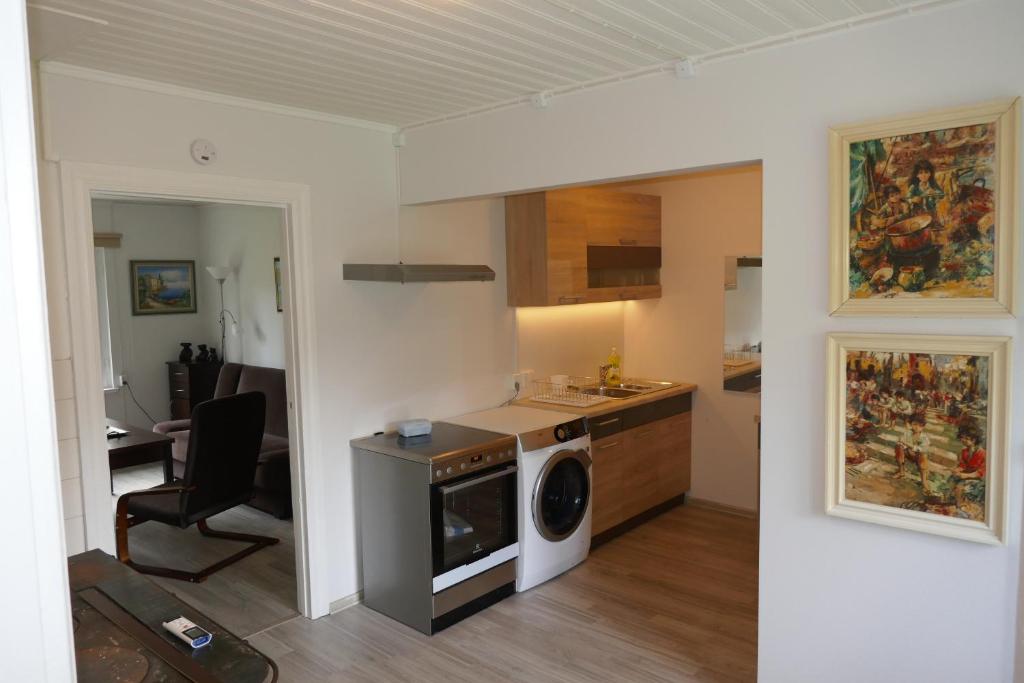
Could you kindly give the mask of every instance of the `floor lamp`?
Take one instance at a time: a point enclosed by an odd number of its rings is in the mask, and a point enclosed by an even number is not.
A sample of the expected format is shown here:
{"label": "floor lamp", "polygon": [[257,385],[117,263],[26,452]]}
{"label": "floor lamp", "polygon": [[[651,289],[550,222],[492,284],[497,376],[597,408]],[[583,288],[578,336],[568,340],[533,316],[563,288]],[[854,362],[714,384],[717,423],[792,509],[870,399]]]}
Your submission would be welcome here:
{"label": "floor lamp", "polygon": [[232,274],[233,270],[230,266],[208,266],[207,270],[214,279],[218,281],[220,289],[220,310],[218,319],[221,330],[221,350],[223,361],[227,363],[226,334],[226,325],[225,314],[231,317],[232,321],[232,329],[233,335],[237,335],[237,329],[238,323],[236,317],[224,306],[224,281]]}

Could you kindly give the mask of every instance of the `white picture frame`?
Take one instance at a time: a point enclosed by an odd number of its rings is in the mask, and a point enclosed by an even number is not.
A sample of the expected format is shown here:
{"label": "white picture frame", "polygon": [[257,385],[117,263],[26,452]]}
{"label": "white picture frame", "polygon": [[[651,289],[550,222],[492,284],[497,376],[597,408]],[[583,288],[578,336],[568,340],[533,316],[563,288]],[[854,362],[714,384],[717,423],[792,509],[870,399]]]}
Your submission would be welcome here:
{"label": "white picture frame", "polygon": [[[952,317],[1010,317],[1017,313],[1017,275],[1019,271],[1018,161],[1020,98],[1016,97],[982,104],[900,116],[861,123],[832,127],[829,131],[830,168],[830,221],[831,243],[830,281],[830,315],[845,316]],[[989,174],[996,178],[991,191],[992,215],[985,224],[985,234],[991,236],[994,251],[992,267],[992,296],[971,296],[933,291],[913,293],[901,291],[899,272],[887,280],[887,291],[866,293],[859,288],[857,296],[851,296],[851,257],[859,261],[866,251],[858,251],[862,244],[877,239],[888,248],[891,238],[885,230],[876,238],[852,225],[851,150],[851,144],[942,131],[994,123],[995,151]],[[877,197],[885,190],[872,182],[872,201],[878,206]],[[933,166],[933,175],[950,174],[951,170]],[[943,234],[937,220],[926,230]],[[865,237],[851,247],[851,232]],[[936,265],[933,272],[943,272]]]}
{"label": "white picture frame", "polygon": [[[1004,544],[1006,535],[1007,519],[1010,390],[1009,385],[1012,339],[1007,337],[835,333],[827,335],[827,495],[826,514],[986,544]],[[926,356],[932,369],[940,367],[933,356],[984,357],[988,359],[985,426],[984,516],[982,520],[966,519],[959,516],[897,506],[898,498],[888,505],[869,500],[859,489],[859,482],[867,482],[861,469],[851,469],[848,444],[858,448],[851,424],[858,419],[848,415],[848,370],[855,379],[859,376],[848,366],[852,353],[870,352],[881,357]],[[866,475],[878,479],[891,476],[893,465],[885,450],[893,437],[890,431],[865,444],[864,451],[854,451],[853,463],[866,451],[871,453]],[[932,434],[932,441],[946,445],[945,455],[964,444],[953,444],[948,435]],[[942,482],[943,472],[938,459],[930,457],[931,481]],[[954,470],[947,468],[948,476],[952,477]],[[921,506],[929,499],[922,495]],[[856,492],[853,496],[848,495],[851,488]]]}

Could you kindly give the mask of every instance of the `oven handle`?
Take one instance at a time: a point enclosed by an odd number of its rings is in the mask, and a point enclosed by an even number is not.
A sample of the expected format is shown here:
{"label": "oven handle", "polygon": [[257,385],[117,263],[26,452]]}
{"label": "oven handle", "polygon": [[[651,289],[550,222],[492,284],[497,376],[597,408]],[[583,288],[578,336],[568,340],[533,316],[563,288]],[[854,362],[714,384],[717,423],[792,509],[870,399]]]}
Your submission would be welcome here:
{"label": "oven handle", "polygon": [[449,486],[440,486],[440,493],[446,494],[473,486],[481,483],[517,472],[517,465],[511,466],[484,476],[474,478]]}

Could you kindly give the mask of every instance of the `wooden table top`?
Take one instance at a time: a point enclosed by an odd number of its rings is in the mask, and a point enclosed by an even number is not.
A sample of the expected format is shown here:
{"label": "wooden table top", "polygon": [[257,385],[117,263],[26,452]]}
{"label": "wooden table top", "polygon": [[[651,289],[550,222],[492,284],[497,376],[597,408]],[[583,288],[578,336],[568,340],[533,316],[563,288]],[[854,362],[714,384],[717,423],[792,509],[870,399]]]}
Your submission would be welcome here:
{"label": "wooden table top", "polygon": [[107,438],[107,449],[109,453],[149,444],[168,442],[174,442],[172,437],[128,424],[108,417],[105,421],[107,425],[129,431],[119,438]]}
{"label": "wooden table top", "polygon": [[[267,658],[248,644],[156,584],[99,550],[93,550],[68,558],[69,579],[75,628],[76,656],[80,680],[84,683],[129,683],[140,682],[206,680],[236,683],[264,683],[276,678]],[[210,632],[214,637],[210,645],[194,650],[176,639],[162,628],[162,623],[183,616]],[[133,628],[144,631],[125,630],[95,611],[87,600],[96,589],[130,617]],[[148,646],[145,641],[154,636],[164,642],[159,647],[172,647],[173,660],[179,657],[189,660],[184,666],[199,667],[205,676],[201,679],[185,675],[180,661],[169,661]],[[127,676],[120,668],[127,663],[136,675]]]}

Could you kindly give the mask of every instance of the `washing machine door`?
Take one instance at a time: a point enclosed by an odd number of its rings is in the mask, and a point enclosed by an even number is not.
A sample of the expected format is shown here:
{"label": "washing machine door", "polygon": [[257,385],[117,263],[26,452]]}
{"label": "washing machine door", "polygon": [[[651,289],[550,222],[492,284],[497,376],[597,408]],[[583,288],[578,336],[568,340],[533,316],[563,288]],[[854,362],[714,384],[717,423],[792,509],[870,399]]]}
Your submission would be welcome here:
{"label": "washing machine door", "polygon": [[535,526],[542,537],[550,541],[557,542],[570,536],[579,526],[585,517],[590,495],[590,471],[591,459],[585,450],[562,450],[551,456],[539,474],[533,494],[532,510]]}

